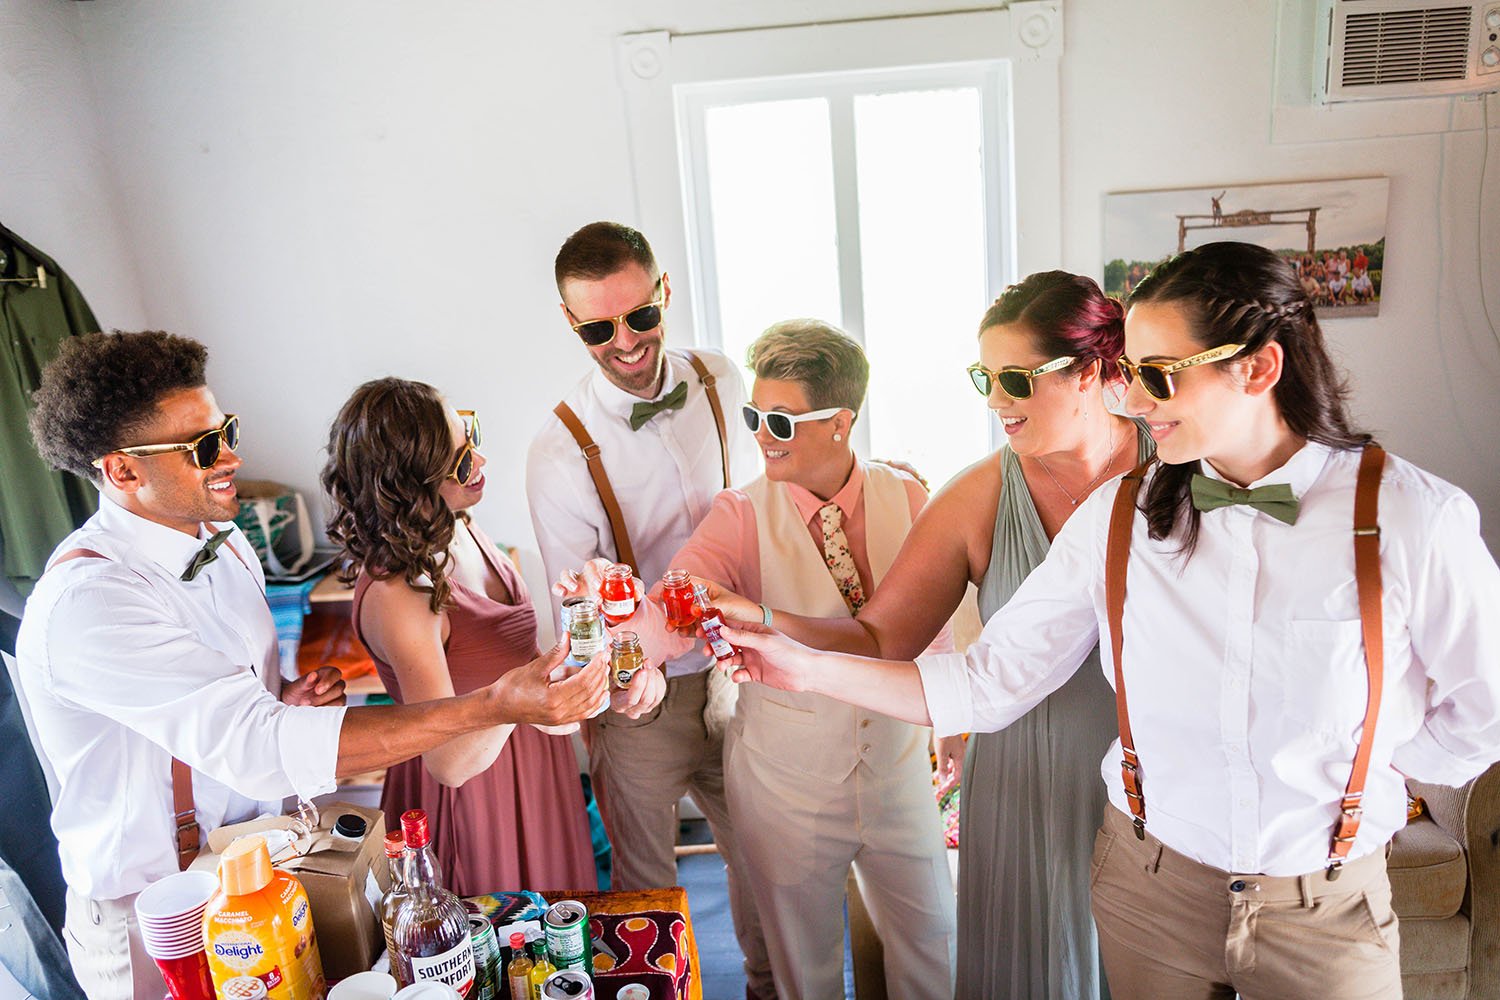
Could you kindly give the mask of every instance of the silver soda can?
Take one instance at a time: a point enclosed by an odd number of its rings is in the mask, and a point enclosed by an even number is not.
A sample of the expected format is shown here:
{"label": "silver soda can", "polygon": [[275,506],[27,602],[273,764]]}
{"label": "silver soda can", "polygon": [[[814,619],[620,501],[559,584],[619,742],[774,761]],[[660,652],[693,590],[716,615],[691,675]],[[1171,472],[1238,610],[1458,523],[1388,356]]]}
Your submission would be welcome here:
{"label": "silver soda can", "polygon": [[547,948],[551,961],[559,971],[574,970],[587,974],[592,972],[591,943],[588,926],[588,911],[582,903],[572,900],[564,900],[552,905],[545,913],[544,928]]}
{"label": "silver soda can", "polygon": [[468,917],[471,945],[473,952],[475,968],[475,978],[473,991],[470,995],[473,1000],[498,1000],[501,994],[499,987],[501,973],[499,967],[500,956],[497,938],[487,916],[470,913]]}
{"label": "silver soda can", "polygon": [[548,977],[543,984],[541,994],[543,1000],[594,1000],[595,992],[590,978],[582,972],[575,970],[559,970]]}

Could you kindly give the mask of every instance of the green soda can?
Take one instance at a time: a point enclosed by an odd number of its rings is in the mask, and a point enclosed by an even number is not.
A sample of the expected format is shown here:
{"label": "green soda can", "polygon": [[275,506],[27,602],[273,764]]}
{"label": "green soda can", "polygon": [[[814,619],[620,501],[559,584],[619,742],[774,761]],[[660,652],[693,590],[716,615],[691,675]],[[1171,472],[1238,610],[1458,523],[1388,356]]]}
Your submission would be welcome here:
{"label": "green soda can", "polygon": [[559,970],[576,970],[592,976],[593,969],[591,943],[588,926],[588,911],[582,903],[572,900],[564,900],[554,904],[545,912],[544,925],[547,950],[553,965]]}
{"label": "green soda can", "polygon": [[499,1000],[501,993],[499,988],[500,978],[499,960],[500,956],[498,941],[492,926],[485,915],[470,913],[468,917],[471,946],[473,952],[475,971],[474,987],[469,995],[472,1000]]}

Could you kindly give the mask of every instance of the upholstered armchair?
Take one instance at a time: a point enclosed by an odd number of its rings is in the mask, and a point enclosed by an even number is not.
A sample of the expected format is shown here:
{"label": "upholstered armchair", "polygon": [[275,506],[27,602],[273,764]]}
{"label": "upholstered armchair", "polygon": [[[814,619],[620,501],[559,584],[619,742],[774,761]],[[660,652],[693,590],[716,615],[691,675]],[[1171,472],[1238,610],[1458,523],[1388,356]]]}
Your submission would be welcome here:
{"label": "upholstered armchair", "polygon": [[1405,1000],[1493,1000],[1500,997],[1500,765],[1496,765],[1466,786],[1455,788],[1410,782],[1411,791],[1424,799],[1429,810],[1395,836],[1388,862],[1394,908],[1400,920],[1401,966]]}

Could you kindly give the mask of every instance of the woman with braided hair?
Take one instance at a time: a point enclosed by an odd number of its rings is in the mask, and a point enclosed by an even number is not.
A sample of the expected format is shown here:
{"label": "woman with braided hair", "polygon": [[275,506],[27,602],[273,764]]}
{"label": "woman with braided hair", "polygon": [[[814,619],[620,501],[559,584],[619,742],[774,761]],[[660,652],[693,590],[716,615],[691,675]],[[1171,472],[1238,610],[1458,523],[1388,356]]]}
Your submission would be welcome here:
{"label": "woman with braided hair", "polygon": [[1102,637],[1104,678],[1114,686],[1119,735],[1101,766],[1110,801],[1095,843],[1091,887],[1099,946],[1114,998],[1400,998],[1399,936],[1385,870],[1385,844],[1406,823],[1404,778],[1459,785],[1500,759],[1499,570],[1480,537],[1477,508],[1463,491],[1381,450],[1350,424],[1342,381],[1293,267],[1268,250],[1244,243],[1216,243],[1186,252],[1160,266],[1132,292],[1125,321],[1125,410],[1146,423],[1157,445],[1157,462],[1097,489],[1055,537],[1048,553],[968,652],[896,662],[814,651],[769,628],[748,624],[725,632],[742,653],[735,678],[821,693],[945,732],[1004,729],[1064,685]]}

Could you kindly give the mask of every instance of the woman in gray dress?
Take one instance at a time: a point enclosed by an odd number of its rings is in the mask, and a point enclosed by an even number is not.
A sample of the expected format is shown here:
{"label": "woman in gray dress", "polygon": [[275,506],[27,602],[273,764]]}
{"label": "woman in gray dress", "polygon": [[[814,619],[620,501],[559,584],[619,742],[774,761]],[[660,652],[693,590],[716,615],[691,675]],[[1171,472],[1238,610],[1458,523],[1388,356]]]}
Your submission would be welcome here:
{"label": "woman in gray dress", "polygon": [[[774,610],[776,628],[810,645],[889,659],[911,658],[923,650],[956,609],[970,581],[978,585],[981,616],[986,619],[1001,607],[1045,553],[1071,512],[1100,484],[1132,468],[1152,452],[1151,438],[1133,422],[1107,410],[1106,389],[1123,348],[1123,308],[1087,277],[1056,271],[1034,274],[1008,289],[984,315],[979,332],[979,361],[968,374],[1002,422],[1007,445],[959,474],[936,495],[920,515],[882,586],[854,620],[805,619]],[[949,781],[962,777],[958,895],[958,968],[956,994],[959,1000],[1090,1000],[1106,996],[1089,903],[1089,860],[1106,799],[1098,763],[1115,734],[1114,697],[1097,666],[1075,672],[1073,679],[1006,731],[974,735],[965,749],[958,737],[939,742],[940,767]],[[716,600],[732,617],[759,619],[759,607],[739,609],[731,594]]]}

